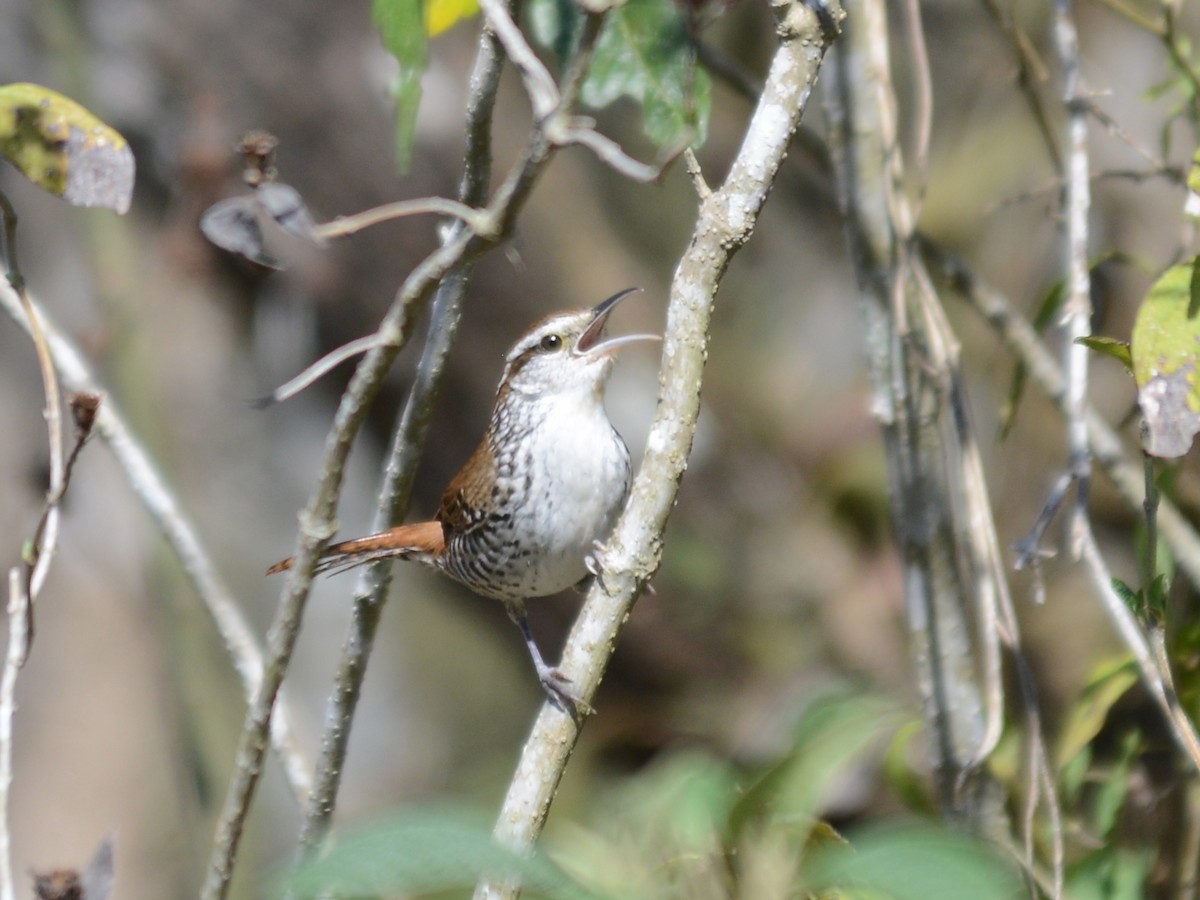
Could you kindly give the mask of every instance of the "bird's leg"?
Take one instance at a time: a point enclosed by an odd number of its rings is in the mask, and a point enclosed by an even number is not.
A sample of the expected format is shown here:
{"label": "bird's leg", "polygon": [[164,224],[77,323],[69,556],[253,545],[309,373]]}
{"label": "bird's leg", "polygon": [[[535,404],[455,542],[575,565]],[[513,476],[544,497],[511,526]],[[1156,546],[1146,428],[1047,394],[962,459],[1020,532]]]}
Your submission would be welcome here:
{"label": "bird's leg", "polygon": [[570,680],[557,668],[545,663],[529,627],[524,603],[519,600],[505,602],[505,608],[510,618],[520,629],[541,683],[552,701],[563,711],[573,715],[577,712],[588,714],[594,712],[591,706],[570,689]]}

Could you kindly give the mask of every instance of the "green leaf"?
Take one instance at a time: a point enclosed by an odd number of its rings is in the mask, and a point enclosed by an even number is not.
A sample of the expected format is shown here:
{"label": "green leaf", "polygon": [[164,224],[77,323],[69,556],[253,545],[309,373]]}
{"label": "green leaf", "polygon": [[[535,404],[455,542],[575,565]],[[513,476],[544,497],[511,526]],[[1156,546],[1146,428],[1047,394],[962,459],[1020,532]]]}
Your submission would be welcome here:
{"label": "green leaf", "polygon": [[714,836],[723,832],[737,795],[734,774],[728,763],[702,752],[688,751],[674,754],[652,766],[630,783],[622,796],[621,811],[639,824],[647,841],[654,846],[668,846],[686,853],[699,853],[713,846]]}
{"label": "green leaf", "polygon": [[1155,861],[1155,852],[1153,847],[1135,850],[1106,847],[1089,854],[1069,867],[1066,880],[1067,894],[1072,900],[1142,900],[1145,896],[1145,883]]}
{"label": "green leaf", "polygon": [[1091,335],[1075,339],[1077,343],[1117,360],[1132,374],[1133,369],[1129,343],[1105,336]]}
{"label": "green leaf", "polygon": [[1130,611],[1140,617],[1144,606],[1144,599],[1140,591],[1136,591],[1120,579],[1112,578],[1110,583],[1114,591]]}
{"label": "green leaf", "polygon": [[[581,95],[582,102],[595,108],[605,108],[624,96],[633,99],[641,108],[645,134],[661,149],[675,150],[684,142],[699,147],[706,138],[711,99],[711,83],[707,72],[696,63],[693,43],[689,36],[683,7],[669,0],[630,0],[607,15]],[[581,15],[572,3],[561,0],[530,0],[529,9],[531,28],[536,39],[565,60],[578,34]]]}
{"label": "green leaf", "polygon": [[128,211],[134,186],[135,164],[132,152],[123,136],[76,102],[50,89],[30,83],[0,85],[0,153],[37,185],[77,206],[110,208],[121,214]]}
{"label": "green leaf", "polygon": [[422,0],[373,0],[372,17],[385,47],[398,61],[399,69],[392,87],[396,110],[396,158],[399,169],[403,172],[408,169],[416,137],[416,124],[421,98],[421,78],[427,65],[427,38],[425,14]]}
{"label": "green leaf", "polygon": [[1187,315],[1188,320],[1194,319],[1200,310],[1200,256],[1193,259],[1192,264],[1191,278],[1189,284],[1189,301]]}
{"label": "green leaf", "polygon": [[1197,389],[1196,371],[1200,360],[1200,319],[1189,317],[1194,261],[1169,268],[1153,285],[1138,311],[1133,331],[1131,350],[1139,401],[1146,428],[1146,451],[1153,456],[1172,458],[1184,455],[1190,447],[1195,433],[1200,430],[1200,393]]}
{"label": "green leaf", "polygon": [[659,148],[672,149],[686,140],[691,146],[699,146],[705,141],[711,98],[711,85],[708,73],[696,64],[693,44],[689,37],[682,7],[668,0],[631,0],[609,14],[597,44],[589,74],[583,86],[581,97],[584,102],[598,108],[607,106],[622,96],[630,96],[641,105],[645,133]]}
{"label": "green leaf", "polygon": [[910,746],[923,735],[923,724],[918,721],[912,721],[899,728],[888,745],[884,758],[884,769],[891,789],[911,812],[923,813],[934,813],[927,781],[915,770],[910,752]]}
{"label": "green leaf", "polygon": [[1200,195],[1200,148],[1198,148],[1194,154],[1193,159],[1186,178],[1186,183],[1189,190]]}
{"label": "green leaf", "polygon": [[713,884],[727,871],[725,835],[729,812],[738,795],[734,766],[725,760],[699,749],[683,749],[664,752],[633,776],[618,779],[600,789],[588,812],[588,827],[559,822],[552,838],[555,856],[576,880],[604,896],[639,898],[686,896],[679,888],[681,883]]}
{"label": "green leaf", "polygon": [[1099,838],[1107,838],[1116,826],[1119,814],[1131,789],[1131,775],[1135,759],[1142,747],[1142,737],[1136,729],[1128,732],[1122,738],[1117,760],[1098,782],[1091,817],[1091,828]]}
{"label": "green leaf", "polygon": [[529,894],[568,899],[594,897],[579,886],[539,851],[527,856],[504,849],[492,841],[490,825],[481,818],[447,808],[414,808],[337,840],[333,849],[318,858],[305,860],[284,877],[281,892],[305,898],[333,894],[354,896],[412,894],[469,889],[482,875],[510,874],[520,878]]}
{"label": "green leaf", "polygon": [[1146,613],[1150,620],[1150,624],[1156,627],[1161,627],[1166,618],[1167,598],[1170,587],[1169,577],[1164,573],[1159,572],[1155,577],[1146,595]]}
{"label": "green leaf", "polygon": [[[1124,695],[1138,683],[1139,677],[1137,667],[1127,655],[1108,661],[1097,667],[1082,690],[1078,699],[1072,707],[1058,739],[1056,757],[1058,767],[1065,767],[1086,750],[1105,724],[1109,711]],[[1126,586],[1122,585],[1126,594],[1132,594]]]}
{"label": "green leaf", "polygon": [[876,697],[848,690],[828,693],[810,703],[795,726],[792,751],[762,775],[746,792],[734,812],[732,824],[734,834],[747,822],[762,816],[779,820],[808,823],[819,815],[828,797],[845,775],[859,764],[864,755],[901,723],[896,711]]}
{"label": "green leaf", "polygon": [[863,891],[875,891],[893,900],[1006,900],[1026,895],[1022,883],[1016,871],[981,841],[926,824],[909,824],[875,827],[850,834],[848,846],[831,845],[812,852],[803,869],[805,887],[811,890],[838,891],[852,886],[855,896],[862,896]]}

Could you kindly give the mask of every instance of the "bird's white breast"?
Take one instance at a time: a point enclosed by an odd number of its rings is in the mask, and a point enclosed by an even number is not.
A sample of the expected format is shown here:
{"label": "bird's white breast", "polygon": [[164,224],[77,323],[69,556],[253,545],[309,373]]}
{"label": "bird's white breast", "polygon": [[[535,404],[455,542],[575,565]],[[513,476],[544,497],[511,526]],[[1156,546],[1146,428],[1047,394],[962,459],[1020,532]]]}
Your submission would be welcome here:
{"label": "bird's white breast", "polygon": [[611,424],[599,398],[574,396],[538,400],[543,427],[533,428],[529,441],[528,489],[514,514],[522,519],[531,546],[524,559],[514,560],[525,596],[540,596],[555,593],[579,582],[586,576],[585,558],[594,551],[594,543],[606,539],[627,494],[630,481],[629,450]]}

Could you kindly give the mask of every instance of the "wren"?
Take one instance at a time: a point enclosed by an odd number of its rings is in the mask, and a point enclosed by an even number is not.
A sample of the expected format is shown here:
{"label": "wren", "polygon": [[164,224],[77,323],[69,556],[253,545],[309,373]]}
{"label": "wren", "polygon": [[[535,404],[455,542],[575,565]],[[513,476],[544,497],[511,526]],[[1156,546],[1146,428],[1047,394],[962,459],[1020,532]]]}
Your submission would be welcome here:
{"label": "wren", "polygon": [[[381,559],[400,558],[427,564],[485,597],[500,600],[521,632],[542,685],[556,704],[587,708],[569,689],[569,679],[544,661],[527,622],[525,599],[554,594],[581,583],[598,571],[596,557],[627,497],[631,481],[630,453],[604,409],[604,391],[619,347],[638,341],[659,339],[658,335],[636,334],[604,339],[604,327],[614,307],[637,288],[617,293],[593,308],[554,314],[535,324],[508,352],[487,430],[475,451],[445,489],[434,520],[401,525],[376,534],[333,544],[323,549],[315,570],[319,572],[339,571]],[[269,568],[268,575],[290,568],[290,557]]]}

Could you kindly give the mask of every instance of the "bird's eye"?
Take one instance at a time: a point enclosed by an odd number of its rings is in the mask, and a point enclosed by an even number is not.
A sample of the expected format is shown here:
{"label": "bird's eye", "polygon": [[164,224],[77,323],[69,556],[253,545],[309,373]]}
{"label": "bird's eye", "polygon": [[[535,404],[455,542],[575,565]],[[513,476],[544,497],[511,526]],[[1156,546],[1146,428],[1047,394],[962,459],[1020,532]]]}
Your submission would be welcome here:
{"label": "bird's eye", "polygon": [[544,351],[551,352],[559,350],[563,345],[563,340],[561,336],[556,334],[548,334],[541,339],[539,346]]}

